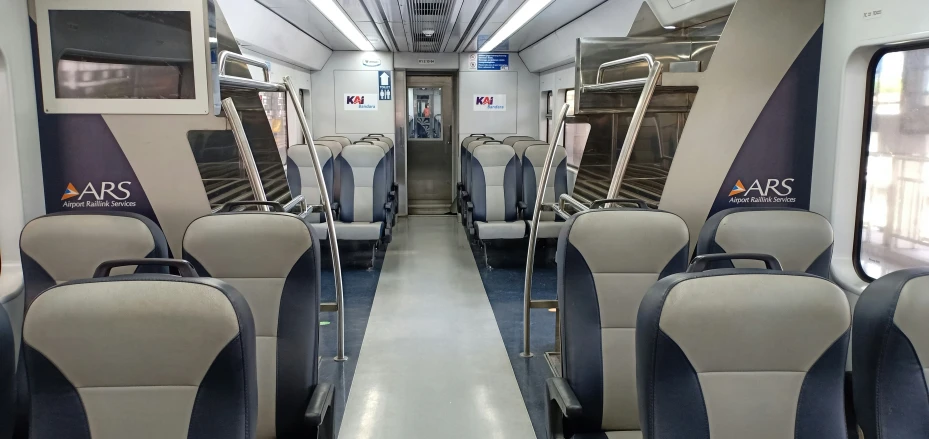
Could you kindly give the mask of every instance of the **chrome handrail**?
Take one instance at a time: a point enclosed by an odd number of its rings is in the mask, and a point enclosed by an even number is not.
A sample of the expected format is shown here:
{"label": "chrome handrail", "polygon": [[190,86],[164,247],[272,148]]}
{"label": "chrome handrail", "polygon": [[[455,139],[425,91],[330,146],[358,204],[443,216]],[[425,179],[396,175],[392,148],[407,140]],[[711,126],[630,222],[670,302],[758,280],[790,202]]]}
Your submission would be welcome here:
{"label": "chrome handrail", "polygon": [[[591,85],[585,85],[581,87],[581,92],[603,92],[623,90],[646,86],[648,80],[652,75],[652,69],[656,62],[654,58],[651,54],[646,53],[604,63],[600,65],[597,72],[596,83]],[[644,78],[640,78],[617,81],[606,83],[602,83],[603,71],[609,68],[636,63],[645,62],[649,65],[649,75]]]}
{"label": "chrome handrail", "polygon": [[284,212],[290,212],[301,203],[305,203],[305,197],[302,195],[298,195],[293,198],[290,202],[283,206]]}
{"label": "chrome handrail", "polygon": [[[285,91],[282,85],[270,82],[270,63],[264,60],[245,55],[223,50],[219,55],[218,61],[219,71],[219,78],[220,84],[228,87],[259,90],[257,91],[276,92]],[[227,62],[229,59],[261,68],[264,74],[264,81],[260,81],[249,78],[225,75],[225,70]]]}
{"label": "chrome handrail", "polygon": [[579,212],[577,213],[589,211],[591,209],[578,200],[567,194],[562,194],[557,204],[553,206],[552,210],[560,217],[566,220],[573,216],[565,210],[566,205],[569,205]]}
{"label": "chrome handrail", "polygon": [[[244,164],[247,177],[249,181],[253,196],[255,201],[268,201],[252,151],[238,112],[231,97],[222,100],[222,106],[226,118],[230,125],[238,149],[239,155]],[[258,208],[263,211],[268,211],[268,206],[262,206]]]}
{"label": "chrome handrail", "polygon": [[[524,284],[524,294],[523,351],[520,355],[525,358],[533,357],[530,348],[530,312],[534,302],[531,297],[532,277],[534,269],[534,263],[540,217],[546,188],[557,149],[557,142],[563,130],[565,121],[570,105],[565,103],[560,111],[555,132],[547,152],[540,178],[541,182],[537,190],[536,201],[533,207],[533,214],[530,226],[530,232],[526,265],[526,274]],[[552,301],[544,301],[547,306]]]}
{"label": "chrome handrail", "polygon": [[[607,197],[607,199],[612,199],[619,198],[622,180],[632,156],[634,146],[645,117],[648,106],[653,96],[662,72],[662,64],[658,61],[654,61],[650,54],[644,54],[640,57],[650,60],[649,72],[640,97],[630,122],[630,127],[626,134]],[[626,60],[636,57],[631,57]]]}
{"label": "chrome handrail", "polygon": [[336,233],[334,216],[329,196],[329,190],[326,185],[322,168],[310,128],[308,124],[298,90],[294,86],[289,76],[284,76],[283,81],[283,87],[290,97],[304,136],[310,151],[315,175],[317,180],[326,221],[333,265],[336,295],[336,310],[338,319],[337,326],[337,354],[334,361],[347,361],[345,354],[345,342],[344,338],[345,326],[344,317],[345,313],[341,264]]}

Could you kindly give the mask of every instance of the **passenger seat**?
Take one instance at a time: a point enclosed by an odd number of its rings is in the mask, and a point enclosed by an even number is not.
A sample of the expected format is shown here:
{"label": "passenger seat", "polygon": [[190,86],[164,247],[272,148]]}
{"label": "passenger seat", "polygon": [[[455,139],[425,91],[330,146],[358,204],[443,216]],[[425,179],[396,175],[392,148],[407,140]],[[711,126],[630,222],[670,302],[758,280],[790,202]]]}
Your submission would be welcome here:
{"label": "passenger seat", "polygon": [[[543,144],[531,145],[526,150],[522,161],[521,184],[524,215],[525,221],[532,221],[537,194],[549,146]],[[563,146],[558,145],[556,148],[551,170],[546,186],[544,204],[555,204],[563,194],[567,194],[567,167],[566,152]],[[565,223],[552,212],[543,210],[540,214],[540,218],[537,239],[558,238],[562,228]]]}
{"label": "passenger seat", "polygon": [[[63,282],[91,277],[98,265],[105,261],[119,259],[168,258],[168,248],[166,239],[160,228],[148,218],[134,213],[111,211],[69,211],[42,216],[27,223],[20,236],[20,246],[23,269],[27,309],[41,291]],[[136,272],[163,271],[165,267],[140,266],[136,267],[123,267],[117,270],[122,274]]]}
{"label": "passenger seat", "polygon": [[470,170],[470,200],[467,205],[470,220],[469,224],[471,233],[481,241],[503,239],[520,239],[526,236],[526,222],[519,219],[517,193],[516,194],[517,162],[512,146],[497,144],[484,144],[476,147],[472,154]]}
{"label": "passenger seat", "polygon": [[340,184],[341,178],[340,159],[343,148],[340,142],[332,140],[317,140],[315,143],[317,147],[324,146],[330,150],[333,162],[333,184],[331,187],[330,195],[334,202],[338,203],[340,196]]}
{"label": "passenger seat", "polygon": [[[216,213],[192,221],[185,234],[183,242],[184,258],[192,263],[201,275],[219,279],[235,287],[248,302],[254,316],[257,340],[258,410],[257,438],[316,438],[319,425],[305,426],[303,415],[310,400],[319,397],[332,405],[332,386],[318,384],[318,355],[321,269],[319,243],[313,231],[298,217],[285,213],[253,212]],[[331,432],[331,425],[324,430]]]}
{"label": "passenger seat", "polygon": [[[25,317],[23,354],[27,360],[32,399],[30,439],[134,438],[139,439],[192,438],[254,439],[256,422],[255,326],[247,303],[233,287],[218,280],[198,278],[192,267],[181,260],[128,260],[103,263],[94,278],[67,282],[38,293]],[[125,268],[152,261],[173,265],[182,277],[160,274],[108,276],[111,268]]]}
{"label": "passenger seat", "polygon": [[[714,439],[756,438],[785,439],[847,439],[844,399],[844,378],[850,319],[848,301],[842,289],[825,279],[805,273],[781,271],[776,259],[769,255],[710,255],[697,258],[687,273],[666,277],[651,288],[642,301],[638,312],[636,342],[638,394],[644,439],[695,437]],[[721,258],[732,259],[750,258],[764,261],[769,269],[706,269]]]}
{"label": "passenger seat", "polygon": [[396,186],[397,188],[394,172],[393,148],[391,143],[386,142],[383,138],[371,137],[366,137],[355,144],[362,144],[366,142],[379,146],[385,151],[386,168],[387,172],[388,194],[388,202],[391,202],[393,209],[390,216],[391,221],[391,225],[395,225],[396,216],[398,209],[397,197]]}
{"label": "passenger seat", "polygon": [[547,394],[550,437],[583,439],[604,438],[641,438],[636,391],[636,317],[639,303],[649,288],[658,280],[685,270],[688,262],[689,232],[683,220],[674,214],[650,209],[617,208],[590,211],[573,216],[565,225],[565,232],[559,241],[556,258],[558,266],[557,288],[561,320],[563,377],[548,380]]}
{"label": "passenger seat", "polygon": [[[322,194],[314,167],[312,155],[308,145],[292,145],[288,150],[288,158],[287,177],[291,192],[294,196],[303,195],[307,204],[319,206],[323,205]],[[316,151],[322,167],[324,183],[329,192],[330,203],[334,202],[332,195],[333,179],[333,163],[332,154],[329,148],[319,146]],[[317,237],[322,240],[328,239],[328,229],[324,212],[311,212],[306,214],[305,220],[313,227]]]}
{"label": "passenger seat", "polygon": [[352,241],[390,241],[389,217],[392,211],[392,205],[388,200],[387,165],[384,151],[381,147],[370,144],[355,144],[348,146],[343,150],[341,160],[342,174],[342,190],[339,216],[340,222],[336,224],[338,239]]}
{"label": "passenger seat", "polygon": [[874,281],[863,292],[855,305],[852,334],[852,356],[853,394],[856,416],[865,439],[894,438],[929,438],[929,391],[926,386],[929,373],[929,268],[899,270]]}
{"label": "passenger seat", "polygon": [[[696,248],[696,256],[723,253],[759,253],[772,255],[777,258],[785,270],[805,272],[825,278],[830,278],[830,267],[833,248],[833,230],[830,222],[820,215],[806,210],[786,208],[747,207],[730,209],[719,212],[708,219],[699,236]],[[714,263],[711,268],[730,268],[734,265],[741,268],[760,267],[759,262],[722,260]]]}

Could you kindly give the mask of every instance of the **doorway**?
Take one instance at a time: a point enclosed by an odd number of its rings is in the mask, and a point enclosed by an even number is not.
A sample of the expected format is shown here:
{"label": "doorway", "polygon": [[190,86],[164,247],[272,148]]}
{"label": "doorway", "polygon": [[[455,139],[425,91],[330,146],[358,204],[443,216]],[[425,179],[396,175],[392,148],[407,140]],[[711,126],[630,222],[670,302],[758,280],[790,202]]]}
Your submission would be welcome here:
{"label": "doorway", "polygon": [[455,99],[454,80],[453,76],[409,76],[407,83],[408,104],[407,115],[408,175],[407,179],[409,211],[410,215],[438,215],[454,213],[454,147]]}

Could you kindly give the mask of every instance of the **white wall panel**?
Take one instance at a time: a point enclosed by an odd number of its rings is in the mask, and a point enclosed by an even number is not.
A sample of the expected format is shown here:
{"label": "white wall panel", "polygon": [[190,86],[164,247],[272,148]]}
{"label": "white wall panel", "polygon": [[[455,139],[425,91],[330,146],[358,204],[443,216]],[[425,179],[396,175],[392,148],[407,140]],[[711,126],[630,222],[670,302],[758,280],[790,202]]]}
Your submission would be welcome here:
{"label": "white wall panel", "polygon": [[[865,286],[853,269],[852,252],[854,242],[865,101],[868,95],[867,84],[868,65],[875,52],[888,44],[911,41],[929,41],[929,18],[924,0],[828,0],[826,4],[816,137],[811,209],[829,217],[835,229],[833,269],[836,278],[846,290],[858,291]],[[881,18],[866,19],[863,13],[881,9]]]}
{"label": "white wall panel", "polygon": [[[460,123],[458,144],[470,133],[479,132],[500,139],[509,135],[521,135],[539,138],[539,125],[538,120],[540,112],[539,78],[538,74],[530,72],[517,54],[511,53],[509,59],[509,71],[477,71],[469,66],[469,53],[462,53],[460,57],[458,116]],[[507,112],[489,112],[478,114],[474,110],[473,94],[507,94]],[[512,81],[515,76],[515,85]]]}
{"label": "white wall panel", "polygon": [[[345,111],[343,100],[345,94],[378,94],[377,71],[393,71],[393,54],[386,52],[376,52],[338,51],[333,53],[321,71],[312,74],[313,133],[315,137],[331,135],[343,135],[357,141],[369,133],[382,133],[395,140],[395,117],[394,113],[396,100],[379,101],[377,111]],[[381,65],[376,67],[365,66],[363,61],[377,59],[381,61]],[[393,89],[394,96],[401,91]]]}
{"label": "white wall panel", "polygon": [[41,165],[30,31],[29,26],[30,21],[25,0],[7,2],[0,19],[0,252],[4,265],[17,264],[20,259],[18,243],[20,232],[26,221],[45,213],[43,182]]}

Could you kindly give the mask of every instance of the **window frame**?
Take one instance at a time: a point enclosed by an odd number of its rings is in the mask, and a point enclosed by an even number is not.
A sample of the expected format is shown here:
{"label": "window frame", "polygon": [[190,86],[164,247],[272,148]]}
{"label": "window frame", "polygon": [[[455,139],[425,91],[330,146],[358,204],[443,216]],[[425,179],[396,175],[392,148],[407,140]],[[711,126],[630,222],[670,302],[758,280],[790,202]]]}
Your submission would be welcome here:
{"label": "window frame", "polygon": [[876,51],[869,62],[866,79],[866,94],[860,151],[858,184],[854,236],[852,253],[853,267],[860,279],[869,283],[877,280],[865,272],[861,259],[863,218],[865,199],[867,191],[867,168],[870,154],[871,130],[874,112],[874,98],[875,76],[878,65],[883,57],[889,53],[904,52],[929,49],[929,42],[921,41],[920,42],[883,47]]}

